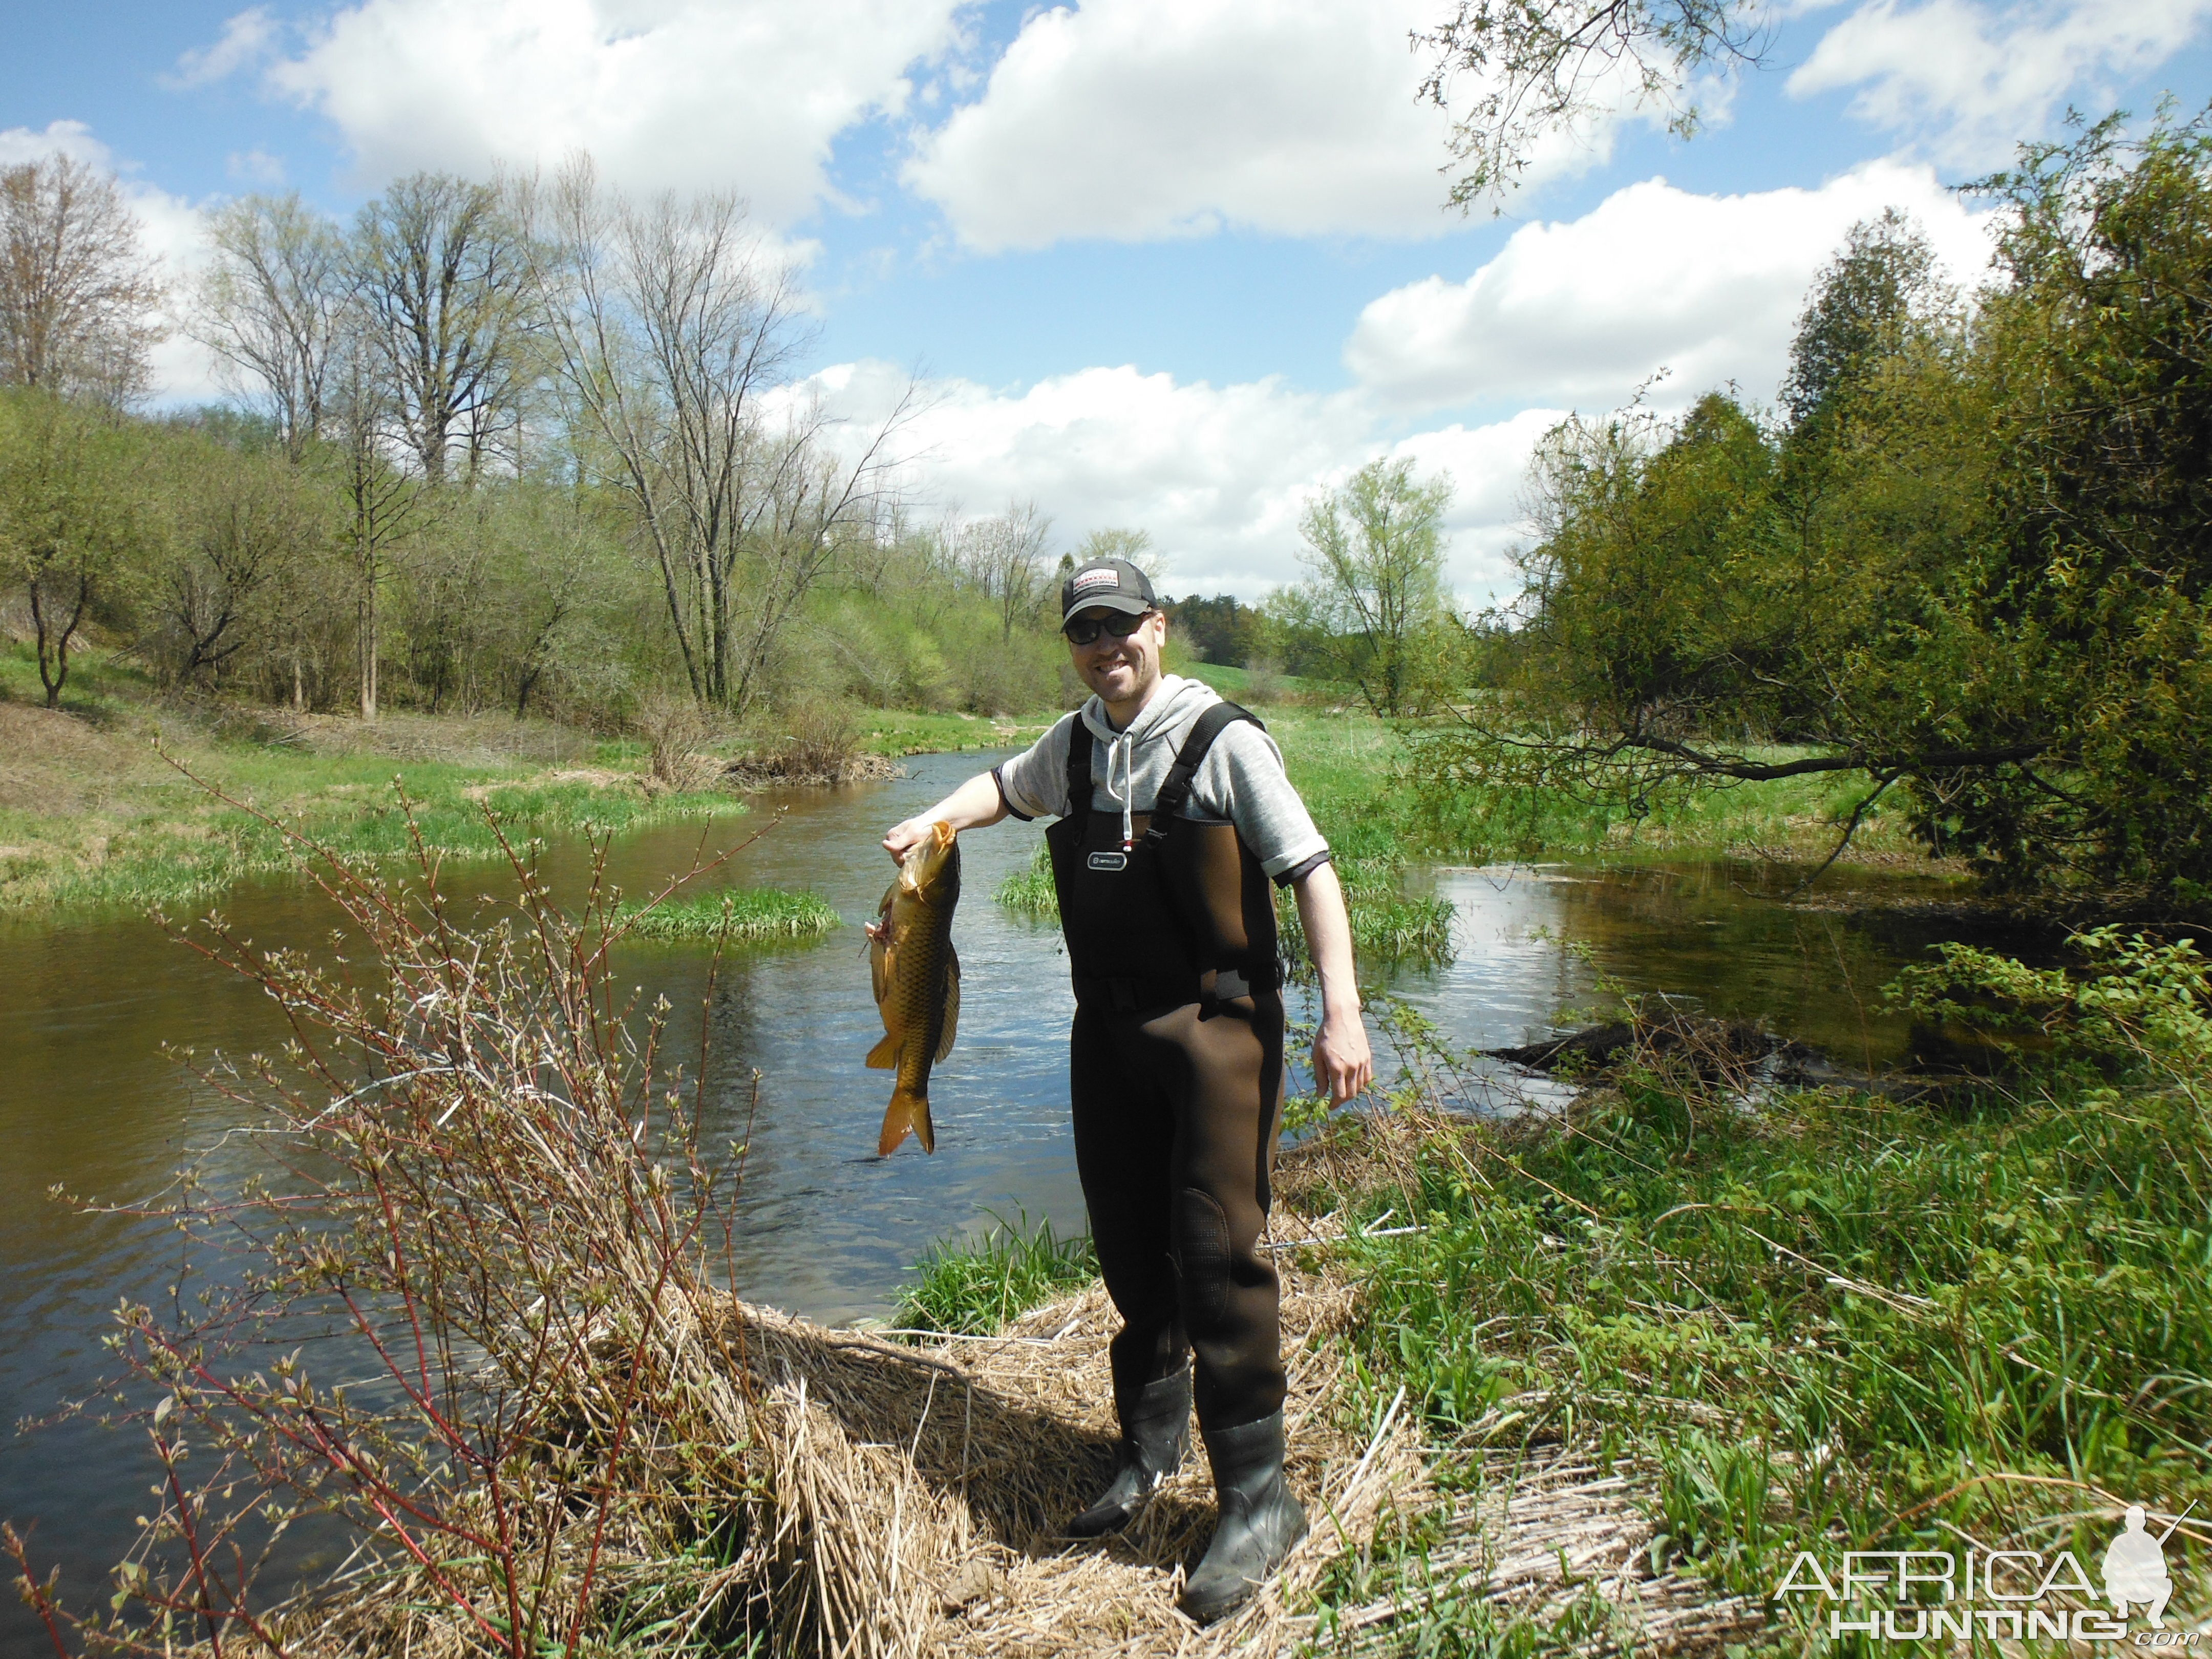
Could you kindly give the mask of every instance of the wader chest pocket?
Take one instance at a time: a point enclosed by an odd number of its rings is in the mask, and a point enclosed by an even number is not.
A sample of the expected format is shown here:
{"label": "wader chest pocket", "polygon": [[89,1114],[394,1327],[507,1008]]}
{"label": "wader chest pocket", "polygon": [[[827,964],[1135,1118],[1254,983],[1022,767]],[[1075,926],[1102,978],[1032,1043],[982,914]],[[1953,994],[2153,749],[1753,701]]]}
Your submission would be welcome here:
{"label": "wader chest pocket", "polygon": [[1128,861],[1126,853],[1111,851],[1093,851],[1088,854],[1088,868],[1098,871],[1120,871],[1125,868]]}

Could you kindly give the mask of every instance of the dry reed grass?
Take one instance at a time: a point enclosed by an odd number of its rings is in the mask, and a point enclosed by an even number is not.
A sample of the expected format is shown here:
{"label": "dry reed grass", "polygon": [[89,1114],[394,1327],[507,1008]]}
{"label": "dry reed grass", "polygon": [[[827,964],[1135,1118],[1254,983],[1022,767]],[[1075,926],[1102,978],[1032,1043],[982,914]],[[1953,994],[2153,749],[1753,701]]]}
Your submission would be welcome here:
{"label": "dry reed grass", "polygon": [[[718,1570],[726,1589],[763,1605],[777,1653],[796,1647],[862,1659],[928,1655],[1185,1656],[1285,1650],[1311,1622],[1296,1616],[1331,1559],[1368,1540],[1388,1516],[1428,1502],[1418,1436],[1401,1413],[1378,1436],[1361,1431],[1347,1410],[1344,1350],[1334,1340],[1356,1297],[1341,1277],[1286,1267],[1284,1316],[1291,1365],[1290,1474],[1314,1525],[1285,1573],[1237,1617],[1200,1632],[1174,1606],[1183,1569],[1202,1551],[1213,1520],[1211,1480],[1196,1454],[1123,1537],[1080,1544],[1060,1538],[1057,1526],[1088,1503],[1110,1468],[1115,1433],[1106,1346],[1117,1321],[1099,1286],[1028,1313],[996,1337],[906,1347],[863,1331],[832,1330],[767,1309],[726,1302],[720,1330],[692,1333],[699,1355],[741,1355],[745,1377],[715,1390],[732,1431],[750,1434],[767,1489],[760,1525],[739,1559]],[[388,1578],[362,1578],[282,1620],[289,1652],[320,1657],[404,1652],[428,1659],[480,1650],[463,1621]],[[605,1569],[610,1587],[668,1581],[668,1564],[610,1545]],[[685,1592],[696,1607],[714,1600],[710,1571]]]}

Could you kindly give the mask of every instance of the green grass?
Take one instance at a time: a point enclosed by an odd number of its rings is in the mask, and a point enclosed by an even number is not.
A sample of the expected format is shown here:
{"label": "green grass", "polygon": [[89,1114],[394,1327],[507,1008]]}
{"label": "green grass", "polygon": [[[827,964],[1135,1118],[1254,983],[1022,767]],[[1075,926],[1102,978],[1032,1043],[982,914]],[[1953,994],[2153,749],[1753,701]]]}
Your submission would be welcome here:
{"label": "green grass", "polygon": [[934,1246],[916,1265],[921,1279],[902,1293],[891,1321],[897,1328],[987,1335],[1024,1312],[1095,1280],[1098,1270],[1088,1235],[1060,1239],[1047,1222],[1030,1228],[1024,1215],[1012,1225],[1000,1219],[979,1238]]}
{"label": "green grass", "polygon": [[854,716],[855,746],[862,751],[895,757],[912,754],[1027,747],[1060,718],[1060,711],[1036,712],[1018,716],[997,716],[871,708]]}
{"label": "green grass", "polygon": [[1284,700],[1340,699],[1357,693],[1329,682],[1286,674],[1258,672],[1246,667],[1183,659],[1171,662],[1171,671],[1201,681],[1227,698],[1262,714],[1272,720],[1273,708]]}
{"label": "green grass", "polygon": [[[1407,896],[1398,890],[1403,865],[1395,860],[1368,858],[1336,860],[1335,867],[1345,896],[1356,959],[1362,963],[1449,963],[1453,955],[1451,926],[1455,912],[1449,901],[1431,896]],[[1293,894],[1288,890],[1277,890],[1278,931],[1284,956],[1295,968],[1306,963],[1310,952]]]}
{"label": "green grass", "polygon": [[[1351,1339],[1375,1395],[1405,1383],[1453,1465],[1479,1444],[1566,1438],[1647,1476],[1661,1553],[1740,1594],[1767,1590],[1799,1549],[1943,1548],[1967,1536],[2094,1557],[2112,1530],[2104,1492],[2143,1496],[2167,1511],[2212,1496],[2212,1107],[2200,1076],[2114,1082],[2079,1068],[1943,1109],[1812,1095],[1771,1102],[1757,1111],[1652,1074],[1632,1076],[1558,1123],[1432,1128],[1419,1143],[1408,1182],[1305,1195],[1309,1208],[1340,1202],[1355,1218],[1392,1210],[1425,1231],[1350,1246],[1368,1294]],[[1341,1119],[1329,1128],[1353,1155],[1372,1126]]]}
{"label": "green grass", "polygon": [[1028,867],[1010,872],[1001,880],[994,896],[999,905],[1057,925],[1059,912],[1048,848],[1040,842]]}
{"label": "green grass", "polygon": [[633,938],[653,939],[720,939],[732,942],[820,939],[842,926],[841,915],[818,893],[769,889],[732,888],[718,891],[673,896],[643,912],[626,908],[617,919]]}
{"label": "green grass", "polygon": [[[591,734],[498,716],[440,718],[398,712],[373,729],[326,718],[311,730],[320,748],[289,740],[247,708],[164,708],[134,670],[103,653],[88,653],[72,674],[61,720],[31,708],[29,664],[22,650],[0,651],[0,912],[182,903],[216,892],[243,877],[293,867],[283,832],[213,792],[254,806],[346,859],[387,859],[410,851],[409,815],[426,846],[449,859],[494,856],[499,848],[487,809],[511,839],[583,831],[623,832],[674,817],[744,811],[743,800],[726,792],[652,793],[626,757]],[[161,757],[155,741],[193,776]]]}

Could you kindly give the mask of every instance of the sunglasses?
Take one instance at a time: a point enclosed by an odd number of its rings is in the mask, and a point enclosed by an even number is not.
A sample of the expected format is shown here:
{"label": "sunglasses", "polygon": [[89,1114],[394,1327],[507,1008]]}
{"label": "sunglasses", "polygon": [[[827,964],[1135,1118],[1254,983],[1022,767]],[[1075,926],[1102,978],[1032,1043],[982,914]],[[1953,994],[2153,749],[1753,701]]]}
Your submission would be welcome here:
{"label": "sunglasses", "polygon": [[1071,643],[1079,647],[1091,645],[1098,640],[1102,633],[1109,634],[1117,640],[1125,640],[1139,630],[1154,612],[1149,610],[1139,614],[1116,613],[1106,619],[1079,619],[1065,623],[1061,631]]}

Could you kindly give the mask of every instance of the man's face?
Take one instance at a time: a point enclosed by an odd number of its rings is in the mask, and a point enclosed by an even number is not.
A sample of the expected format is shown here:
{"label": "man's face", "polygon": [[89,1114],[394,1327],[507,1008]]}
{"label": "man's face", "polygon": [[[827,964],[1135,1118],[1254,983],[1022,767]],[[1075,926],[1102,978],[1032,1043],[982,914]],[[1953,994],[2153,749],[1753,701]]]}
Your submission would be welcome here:
{"label": "man's face", "polygon": [[[1166,632],[1166,617],[1153,611],[1124,639],[1102,627],[1097,639],[1088,645],[1069,644],[1073,665],[1086,685],[1109,705],[1140,700],[1159,678],[1161,652]],[[1126,626],[1127,614],[1095,606],[1077,612],[1070,622],[1096,621]]]}

